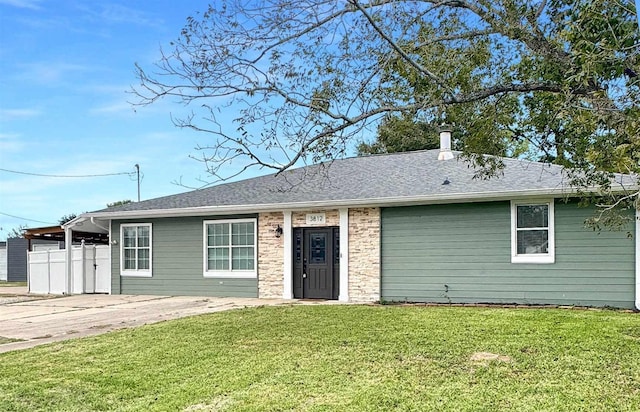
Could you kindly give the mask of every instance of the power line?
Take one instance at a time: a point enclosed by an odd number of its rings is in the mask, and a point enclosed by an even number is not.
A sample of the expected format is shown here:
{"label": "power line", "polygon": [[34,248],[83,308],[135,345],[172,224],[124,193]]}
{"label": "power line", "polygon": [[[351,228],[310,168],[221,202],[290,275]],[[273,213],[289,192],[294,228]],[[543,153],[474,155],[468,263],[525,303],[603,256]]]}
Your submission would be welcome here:
{"label": "power line", "polygon": [[22,220],[29,221],[46,224],[54,225],[54,223],[50,222],[41,221],[33,219],[26,218],[9,214],[1,212],[0,211],[0,215],[4,215],[5,216],[14,218]]}
{"label": "power line", "polygon": [[11,170],[2,168],[0,168],[0,171],[24,175],[43,177],[60,178],[81,178],[102,177],[122,175],[127,175],[131,176],[137,173],[135,172],[124,172],[104,174],[75,175],[63,175],[43,174],[27,172]]}

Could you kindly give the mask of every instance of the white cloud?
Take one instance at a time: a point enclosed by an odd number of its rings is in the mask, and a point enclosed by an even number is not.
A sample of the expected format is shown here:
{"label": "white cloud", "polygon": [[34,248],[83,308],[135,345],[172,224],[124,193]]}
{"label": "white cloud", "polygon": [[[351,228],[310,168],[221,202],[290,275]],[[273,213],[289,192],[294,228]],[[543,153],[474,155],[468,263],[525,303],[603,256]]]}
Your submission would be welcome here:
{"label": "white cloud", "polygon": [[12,134],[6,133],[0,133],[0,153],[4,154],[13,153],[19,152],[23,150],[25,146],[24,142],[19,140],[20,135],[16,133]]}
{"label": "white cloud", "polygon": [[[21,120],[34,117],[39,115],[42,113],[36,109],[0,109],[0,121],[4,121]],[[4,136],[10,136],[9,134]]]}
{"label": "white cloud", "polygon": [[78,89],[82,91],[104,95],[123,96],[131,89],[130,85],[124,84],[105,84],[101,83],[99,84],[92,84],[80,85]]}
{"label": "white cloud", "polygon": [[164,23],[162,19],[153,17],[139,10],[117,4],[103,4],[100,10],[93,7],[78,7],[83,11],[94,18],[98,18],[104,22],[112,24],[134,24],[139,26],[154,27],[161,27]]}
{"label": "white cloud", "polygon": [[39,0],[0,0],[0,4],[19,8],[23,8],[35,10],[40,10],[41,8],[40,3],[42,2]]}
{"label": "white cloud", "polygon": [[85,72],[90,71],[91,67],[82,65],[63,62],[43,62],[31,63],[23,65],[22,72],[17,76],[23,80],[38,84],[59,85],[60,82],[68,77],[70,73]]}
{"label": "white cloud", "polygon": [[135,111],[131,104],[122,101],[118,101],[111,104],[108,104],[96,107],[89,110],[89,113],[98,115],[101,114],[133,114]]}
{"label": "white cloud", "polygon": [[162,24],[162,20],[151,18],[141,11],[120,5],[114,4],[108,4],[103,7],[103,11],[99,14],[107,21],[117,23],[131,23],[146,26],[158,26]]}

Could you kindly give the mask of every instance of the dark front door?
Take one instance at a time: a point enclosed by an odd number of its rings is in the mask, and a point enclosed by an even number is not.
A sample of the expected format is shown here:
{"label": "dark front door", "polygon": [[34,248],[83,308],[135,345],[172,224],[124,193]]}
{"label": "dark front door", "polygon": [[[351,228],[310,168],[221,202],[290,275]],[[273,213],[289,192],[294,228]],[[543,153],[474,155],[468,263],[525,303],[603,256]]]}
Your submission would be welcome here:
{"label": "dark front door", "polygon": [[327,299],[337,299],[338,295],[339,264],[339,232],[337,228],[296,228],[294,232],[294,298]]}

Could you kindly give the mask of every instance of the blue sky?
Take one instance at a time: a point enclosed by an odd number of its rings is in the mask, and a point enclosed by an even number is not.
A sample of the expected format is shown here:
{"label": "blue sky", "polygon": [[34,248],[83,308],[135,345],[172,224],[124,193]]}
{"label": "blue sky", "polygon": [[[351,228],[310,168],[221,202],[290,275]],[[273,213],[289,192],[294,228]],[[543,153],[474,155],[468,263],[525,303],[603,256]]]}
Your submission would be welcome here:
{"label": "blue sky", "polygon": [[[174,127],[169,116],[181,107],[168,101],[134,111],[129,103],[134,98],[125,92],[135,83],[134,62],[148,69],[159,57],[159,49],[178,37],[187,17],[206,8],[206,2],[165,0],[144,1],[0,0],[0,169],[48,175],[87,175],[132,172],[138,163],[142,173],[141,196],[143,200],[188,190],[174,182],[181,180],[187,185],[200,186],[199,178],[208,179],[204,165],[188,157],[197,154],[193,147],[207,142],[203,135]],[[23,175],[0,171],[0,240],[4,239],[10,230],[22,224],[34,227],[56,224],[60,216],[105,208],[106,203],[124,199],[137,200],[136,180],[126,175],[89,178],[53,178]]]}
{"label": "blue sky", "polygon": [[[142,173],[141,196],[143,200],[188,190],[174,182],[181,181],[188,186],[199,186],[209,178],[202,164],[188,157],[198,154],[194,148],[199,144],[206,144],[206,136],[174,127],[169,117],[182,109],[168,100],[134,111],[127,101],[133,98],[126,93],[135,82],[134,62],[148,69],[159,57],[159,49],[178,37],[187,17],[205,9],[207,2],[190,0],[124,0],[118,1],[48,0],[0,0],[0,169],[47,175],[88,175],[133,172],[135,164],[139,164]],[[64,215],[100,209],[110,202],[125,199],[137,200],[136,179],[126,175],[88,178],[53,178],[16,174],[0,170],[0,240],[4,239],[10,230],[23,224],[32,227],[54,225]]]}

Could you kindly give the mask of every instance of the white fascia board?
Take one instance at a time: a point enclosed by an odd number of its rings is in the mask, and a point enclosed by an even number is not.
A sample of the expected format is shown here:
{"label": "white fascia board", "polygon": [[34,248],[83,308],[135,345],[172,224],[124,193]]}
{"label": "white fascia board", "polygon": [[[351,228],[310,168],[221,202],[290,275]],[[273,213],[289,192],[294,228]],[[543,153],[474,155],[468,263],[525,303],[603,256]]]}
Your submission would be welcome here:
{"label": "white fascia board", "polygon": [[[239,205],[209,206],[168,209],[157,209],[114,212],[90,212],[80,216],[85,217],[92,217],[106,219],[128,219],[162,217],[197,216],[234,214],[266,212],[288,210],[292,211],[321,208],[358,207],[395,206],[418,204],[443,203],[460,203],[474,201],[511,199],[515,196],[539,196],[544,195],[549,196],[549,189],[536,191],[488,192],[458,194],[415,196],[382,198],[360,199],[330,200],[303,202]],[[563,194],[558,194],[559,198]]]}
{"label": "white fascia board", "polygon": [[[70,229],[75,231],[79,231],[95,233],[109,233],[109,229],[94,221],[96,217],[86,213],[77,217],[66,223],[61,226],[64,230]],[[104,222],[106,226],[108,222]]]}
{"label": "white fascia board", "polygon": [[85,221],[89,218],[85,216],[87,214],[83,214],[79,216],[78,216],[60,226],[64,229],[70,228],[72,228],[78,223],[80,223]]}
{"label": "white fascia board", "polygon": [[361,199],[327,200],[303,202],[233,205],[192,207],[171,209],[156,209],[115,212],[96,212],[84,213],[81,217],[92,217],[104,219],[130,219],[193,216],[222,215],[268,212],[287,210],[295,211],[299,210],[336,208],[347,207],[386,207],[428,204],[459,203],[509,200],[525,198],[548,197],[558,198],[569,196],[574,192],[556,188],[547,188],[543,189],[487,192],[477,192],[429,195],[397,197],[389,197]]}

